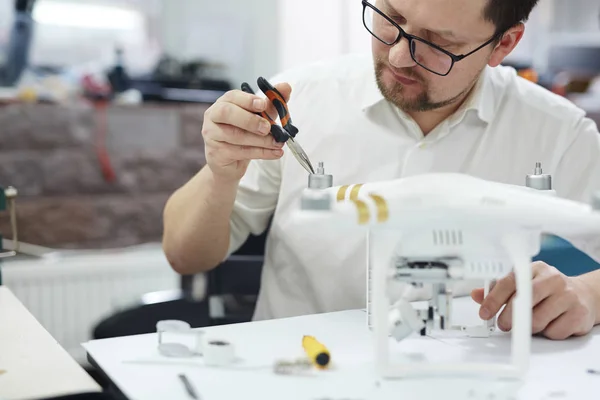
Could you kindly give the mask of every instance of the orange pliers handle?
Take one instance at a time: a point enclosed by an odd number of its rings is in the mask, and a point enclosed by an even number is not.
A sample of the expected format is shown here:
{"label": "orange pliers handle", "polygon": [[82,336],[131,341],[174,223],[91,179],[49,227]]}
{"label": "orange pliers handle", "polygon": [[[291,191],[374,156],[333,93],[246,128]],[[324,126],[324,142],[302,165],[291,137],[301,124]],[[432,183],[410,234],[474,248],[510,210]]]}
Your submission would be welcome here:
{"label": "orange pliers handle", "polygon": [[[272,103],[276,109],[280,119],[282,127],[276,124],[276,123],[266,112],[256,113],[266,119],[271,123],[271,134],[277,142],[284,143],[288,140],[290,136],[294,138],[299,131],[292,123],[291,116],[286,101],[281,93],[263,77],[259,77],[257,82],[260,89]],[[255,94],[254,92],[248,83],[244,82],[241,86],[241,88],[245,93]]]}

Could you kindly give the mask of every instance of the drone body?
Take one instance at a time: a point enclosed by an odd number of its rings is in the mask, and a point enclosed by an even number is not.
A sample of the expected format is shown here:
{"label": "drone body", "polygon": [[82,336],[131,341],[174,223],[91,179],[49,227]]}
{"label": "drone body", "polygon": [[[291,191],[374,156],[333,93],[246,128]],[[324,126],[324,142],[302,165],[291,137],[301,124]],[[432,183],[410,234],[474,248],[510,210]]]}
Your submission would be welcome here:
{"label": "drone body", "polygon": [[[375,337],[375,358],[380,375],[387,378],[444,373],[476,375],[485,374],[518,379],[525,377],[529,362],[531,335],[532,290],[531,260],[539,253],[542,234],[568,237],[600,235],[600,214],[594,206],[556,197],[548,184],[541,179],[545,177],[536,165],[536,172],[526,178],[527,187],[492,182],[462,174],[450,173],[428,174],[391,181],[333,187],[311,186],[311,182],[324,182],[312,176],[302,197],[301,208],[297,216],[309,222],[333,224],[340,229],[364,229],[368,251],[367,263],[368,323]],[[389,349],[390,336],[399,342],[412,334],[426,335],[433,330],[461,330],[469,337],[488,337],[495,328],[495,320],[483,321],[480,326],[466,327],[452,325],[452,298],[455,285],[467,282],[483,282],[486,296],[491,282],[505,277],[514,270],[517,292],[513,309],[512,364],[456,364],[398,363],[391,359]],[[391,286],[398,281],[419,287],[430,286],[432,295],[426,310],[415,310],[405,299],[391,299]]]}

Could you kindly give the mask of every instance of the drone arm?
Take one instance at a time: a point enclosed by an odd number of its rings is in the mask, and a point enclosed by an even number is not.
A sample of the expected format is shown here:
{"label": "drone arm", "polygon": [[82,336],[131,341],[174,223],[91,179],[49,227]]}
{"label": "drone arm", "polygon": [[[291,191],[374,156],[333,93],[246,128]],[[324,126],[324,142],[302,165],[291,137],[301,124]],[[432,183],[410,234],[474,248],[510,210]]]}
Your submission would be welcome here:
{"label": "drone arm", "polygon": [[512,350],[513,364],[516,368],[524,373],[528,369],[531,346],[532,324],[532,272],[531,263],[532,255],[537,253],[535,244],[540,234],[525,232],[509,234],[504,238],[504,244],[509,254],[513,261],[516,283],[516,295],[513,308],[513,331]]}

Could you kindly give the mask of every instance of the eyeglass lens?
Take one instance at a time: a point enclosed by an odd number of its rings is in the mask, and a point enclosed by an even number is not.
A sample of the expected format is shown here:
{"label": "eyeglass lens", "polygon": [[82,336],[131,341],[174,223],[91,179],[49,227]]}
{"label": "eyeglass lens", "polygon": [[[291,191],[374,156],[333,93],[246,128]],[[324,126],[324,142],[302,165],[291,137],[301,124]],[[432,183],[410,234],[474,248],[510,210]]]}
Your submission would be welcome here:
{"label": "eyeglass lens", "polygon": [[[414,61],[423,67],[437,74],[446,75],[452,67],[453,61],[449,55],[416,38],[411,41],[411,54]],[[388,45],[394,44],[400,34],[399,29],[370,7],[365,7],[364,14],[364,23],[369,32],[379,40]]]}

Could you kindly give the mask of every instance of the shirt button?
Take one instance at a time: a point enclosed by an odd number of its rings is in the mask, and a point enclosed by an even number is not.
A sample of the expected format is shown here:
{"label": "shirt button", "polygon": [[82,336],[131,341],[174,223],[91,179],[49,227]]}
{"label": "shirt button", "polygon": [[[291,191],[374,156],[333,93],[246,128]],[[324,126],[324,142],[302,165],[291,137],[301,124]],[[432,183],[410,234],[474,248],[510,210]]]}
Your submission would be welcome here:
{"label": "shirt button", "polygon": [[421,143],[419,146],[419,148],[423,149],[427,147],[427,144],[425,143]]}

